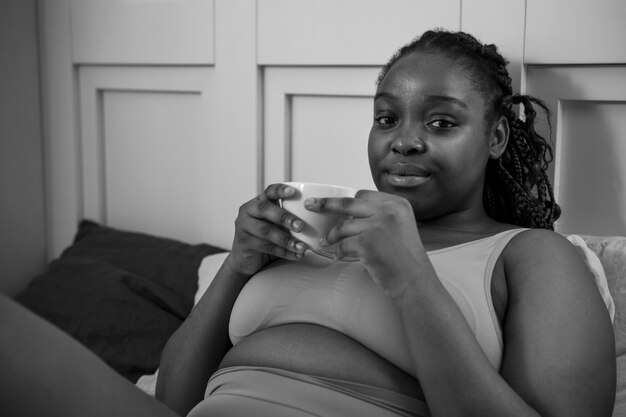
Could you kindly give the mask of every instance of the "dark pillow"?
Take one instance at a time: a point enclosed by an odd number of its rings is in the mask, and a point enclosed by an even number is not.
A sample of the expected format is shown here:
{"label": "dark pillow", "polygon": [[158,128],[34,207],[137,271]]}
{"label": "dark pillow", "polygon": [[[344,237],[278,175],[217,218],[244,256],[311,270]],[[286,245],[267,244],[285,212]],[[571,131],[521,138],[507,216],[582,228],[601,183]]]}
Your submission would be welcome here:
{"label": "dark pillow", "polygon": [[118,230],[100,225],[91,221],[82,221],[72,245],[63,252],[59,259],[52,261],[45,273],[35,278],[24,291],[17,295],[16,300],[69,334],[93,351],[112,367],[131,381],[136,382],[140,375],[153,373],[157,369],[164,344],[190,312],[197,287],[199,265],[204,257],[225,250],[206,244],[191,244],[141,233]]}

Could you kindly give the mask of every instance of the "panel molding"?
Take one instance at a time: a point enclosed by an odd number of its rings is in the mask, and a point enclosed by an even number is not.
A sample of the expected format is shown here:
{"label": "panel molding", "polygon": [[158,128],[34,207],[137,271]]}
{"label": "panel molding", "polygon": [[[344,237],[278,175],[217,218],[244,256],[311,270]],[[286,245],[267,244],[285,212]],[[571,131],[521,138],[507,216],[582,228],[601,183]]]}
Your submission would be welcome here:
{"label": "panel molding", "polygon": [[[81,181],[79,201],[81,205],[79,211],[80,217],[92,219],[108,225],[110,220],[107,210],[108,191],[106,169],[106,134],[104,130],[105,108],[103,100],[106,94],[121,93],[161,94],[186,96],[193,95],[199,98],[200,111],[206,114],[209,97],[209,88],[213,77],[211,67],[127,67],[105,66],[83,66],[78,69],[80,114],[80,140],[77,144],[79,158],[78,162]],[[203,125],[194,127],[202,132],[203,137],[210,138],[208,130],[209,120]],[[201,145],[203,153],[210,154],[210,140]],[[178,236],[174,237],[193,239],[197,240],[198,236]],[[142,155],[132,155],[139,163]],[[199,181],[199,178],[190,178],[189,181]],[[159,230],[156,225],[152,230]]]}
{"label": "panel molding", "polygon": [[396,50],[426,30],[441,27],[459,31],[461,18],[461,0],[388,0],[383,3],[375,0],[344,0],[339,2],[334,0],[258,0],[258,61],[260,65],[383,65]]}
{"label": "panel molding", "polygon": [[265,94],[264,103],[263,168],[263,185],[290,180],[292,171],[291,151],[293,138],[292,133],[292,105],[294,97],[326,97],[331,98],[356,97],[373,98],[375,93],[375,81],[380,69],[376,67],[351,67],[345,68],[317,67],[265,67],[264,90]]}
{"label": "panel molding", "polygon": [[[526,0],[519,0],[507,1],[504,8],[502,0],[462,0],[462,13],[461,30],[471,34],[484,43],[493,43],[498,47],[498,51],[509,61],[508,70],[512,80],[513,92],[520,92],[521,77],[523,65]],[[486,20],[490,23],[485,24]]]}
{"label": "panel molding", "polygon": [[164,64],[205,65],[214,64],[215,8],[214,0],[138,1],[134,0],[70,0],[73,59],[74,63],[91,64]]}
{"label": "panel molding", "polygon": [[542,99],[553,113],[553,129],[555,150],[554,171],[555,190],[557,193],[560,183],[559,169],[561,165],[559,147],[562,140],[562,127],[559,123],[562,119],[562,101],[597,101],[601,102],[622,101],[626,96],[626,67],[616,66],[528,66],[526,70],[525,89],[528,94]]}
{"label": "panel molding", "polygon": [[626,64],[626,43],[622,40],[626,39],[626,2],[618,0],[575,1],[567,0],[526,0],[525,64]]}
{"label": "panel molding", "polygon": [[[562,172],[564,168],[564,148],[568,142],[565,133],[564,124],[567,116],[564,112],[569,103],[576,102],[592,105],[596,103],[624,103],[626,99],[626,66],[607,65],[587,66],[528,66],[526,73],[526,93],[543,99],[552,112],[553,139],[554,145],[554,159],[552,167],[554,189],[556,200],[560,201],[562,190],[569,185],[570,179],[564,178]],[[599,161],[590,160],[587,166],[581,168],[590,175],[594,174],[593,163],[605,164],[605,160]],[[586,230],[585,234],[602,234],[607,232],[594,231],[589,229],[590,225],[580,225],[580,230]],[[611,155],[620,161],[621,166],[626,165],[626,155]],[[589,213],[588,218],[591,223],[596,213]],[[626,190],[621,190],[622,196],[626,202]],[[548,127],[544,124],[541,130],[546,133]],[[579,232],[575,230],[564,230],[570,233]],[[620,220],[615,218],[616,225]],[[626,134],[622,137],[626,141]],[[617,176],[619,172],[612,173]]]}

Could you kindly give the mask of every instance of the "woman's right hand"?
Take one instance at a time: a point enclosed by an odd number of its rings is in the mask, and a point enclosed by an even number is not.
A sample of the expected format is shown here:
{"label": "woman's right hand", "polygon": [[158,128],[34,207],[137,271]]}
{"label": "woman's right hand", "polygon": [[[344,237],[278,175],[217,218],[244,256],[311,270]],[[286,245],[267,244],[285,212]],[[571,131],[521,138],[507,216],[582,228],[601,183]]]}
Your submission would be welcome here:
{"label": "woman's right hand", "polygon": [[278,199],[287,199],[295,195],[296,189],[283,184],[273,184],[268,186],[262,194],[242,205],[239,210],[235,225],[235,233],[231,252],[227,260],[231,269],[238,273],[249,276],[253,275],[270,262],[278,258],[297,260],[301,258],[307,247],[304,243],[291,236],[290,231],[300,231],[304,225],[303,221],[278,205]]}

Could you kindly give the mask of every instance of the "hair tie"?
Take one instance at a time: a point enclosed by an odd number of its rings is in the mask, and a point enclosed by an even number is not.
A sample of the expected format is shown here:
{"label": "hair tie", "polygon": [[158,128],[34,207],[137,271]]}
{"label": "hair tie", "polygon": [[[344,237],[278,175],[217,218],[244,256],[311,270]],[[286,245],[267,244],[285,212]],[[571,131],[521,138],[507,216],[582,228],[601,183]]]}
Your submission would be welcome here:
{"label": "hair tie", "polygon": [[517,105],[526,101],[525,99],[526,97],[521,95],[517,93],[511,95],[511,99],[512,103]]}

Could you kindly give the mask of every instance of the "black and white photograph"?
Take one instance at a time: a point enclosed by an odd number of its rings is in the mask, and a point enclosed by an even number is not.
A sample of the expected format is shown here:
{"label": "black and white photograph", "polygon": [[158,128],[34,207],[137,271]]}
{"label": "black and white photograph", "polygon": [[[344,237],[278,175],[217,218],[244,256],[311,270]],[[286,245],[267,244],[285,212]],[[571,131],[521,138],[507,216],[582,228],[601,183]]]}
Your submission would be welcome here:
{"label": "black and white photograph", "polygon": [[0,0],[0,417],[626,417],[626,0]]}

